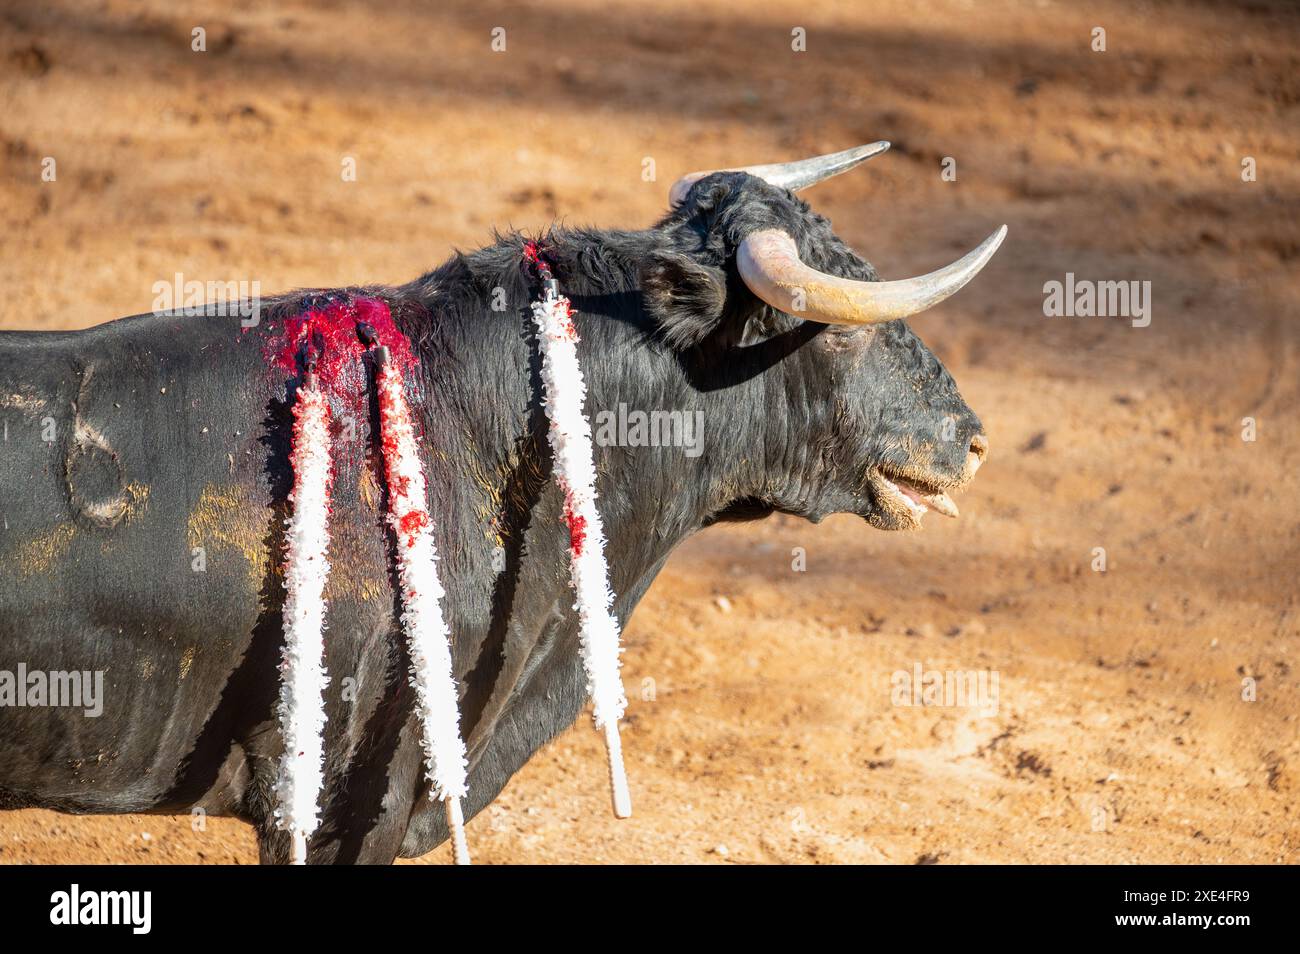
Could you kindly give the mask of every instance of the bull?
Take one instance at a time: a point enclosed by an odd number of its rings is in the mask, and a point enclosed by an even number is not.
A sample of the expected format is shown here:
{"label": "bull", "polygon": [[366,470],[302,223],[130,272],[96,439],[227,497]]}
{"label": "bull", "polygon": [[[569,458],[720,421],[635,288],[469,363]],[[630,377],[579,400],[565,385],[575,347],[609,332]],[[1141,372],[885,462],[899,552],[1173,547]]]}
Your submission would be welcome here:
{"label": "bull", "polygon": [[[430,493],[471,771],[466,817],[483,809],[536,750],[575,721],[586,701],[559,492],[552,478],[536,343],[528,308],[537,286],[521,264],[526,239],[513,233],[399,287],[298,292],[265,302],[259,324],[154,312],[68,333],[0,332],[0,675],[24,672],[102,674],[102,711],[0,698],[0,808],[40,807],[71,813],[203,813],[238,817],[255,828],[262,862],[286,861],[289,835],[275,828],[272,791],[281,749],[276,716],[292,390],[300,373],[267,360],[269,344],[304,309],[362,296],[383,301],[418,361],[411,381],[426,440]],[[980,424],[944,366],[902,320],[951,296],[986,264],[1006,227],[956,263],[920,278],[885,282],[795,192],[888,148],[881,143],[799,162],[689,175],[672,187],[670,212],[644,231],[552,228],[539,243],[574,310],[590,410],[623,407],[698,417],[707,431],[697,450],[600,442],[595,455],[617,620],[624,624],[676,545],[705,526],[784,512],[816,522],[833,513],[855,513],[877,529],[913,529],[928,510],[957,515],[950,492],[970,481],[988,449]],[[326,757],[321,826],[311,840],[310,863],[383,863],[428,852],[447,837],[445,818],[425,782],[385,524],[374,405],[361,388],[355,414],[336,413],[332,571],[328,586]]]}

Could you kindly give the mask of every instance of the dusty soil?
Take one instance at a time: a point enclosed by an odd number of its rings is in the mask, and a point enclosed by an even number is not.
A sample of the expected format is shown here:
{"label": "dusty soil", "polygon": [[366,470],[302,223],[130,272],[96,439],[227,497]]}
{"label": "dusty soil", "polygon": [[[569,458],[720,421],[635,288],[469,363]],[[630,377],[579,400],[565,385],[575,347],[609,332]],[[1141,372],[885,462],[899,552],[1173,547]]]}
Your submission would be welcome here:
{"label": "dusty soil", "polygon": [[[784,519],[706,531],[676,553],[629,626],[626,677],[634,699],[625,735],[637,814],[623,823],[608,817],[598,737],[584,720],[539,754],[469,830],[478,862],[1294,862],[1300,858],[1299,612],[1297,253],[1300,248],[1300,20],[1287,3],[939,2],[825,3],[658,0],[611,13],[603,0],[501,7],[476,3],[204,3],[0,2],[0,328],[75,329],[151,308],[153,282],[173,276],[261,281],[263,290],[406,279],[507,225],[536,229],[552,219],[626,227],[653,221],[675,176],[693,168],[796,157],[887,137],[894,151],[809,196],[888,278],[917,273],[951,259],[1005,221],[1011,238],[975,284],[913,325],[945,361],[987,426],[993,453],[954,522],[933,520],[920,534],[885,535],[845,516],[816,526]],[[0,816],[0,862],[256,862],[252,835],[240,822],[157,817],[77,818],[30,810]],[[1124,319],[1044,317],[1043,283],[1077,277],[1152,282],[1152,323],[1141,329]],[[998,671],[998,711],[891,705],[890,675],[922,668]],[[793,27],[807,28],[807,53],[790,51]],[[492,28],[506,28],[506,52],[491,51]],[[43,157],[56,158],[57,181],[41,181]],[[1090,49],[1094,26],[1106,28],[1106,52]],[[206,28],[206,53],[190,50],[196,26]],[[1243,158],[1254,157],[1258,181],[1242,181]],[[345,157],[357,160],[357,182],[339,175]],[[943,157],[956,159],[957,181],[942,180]]]}

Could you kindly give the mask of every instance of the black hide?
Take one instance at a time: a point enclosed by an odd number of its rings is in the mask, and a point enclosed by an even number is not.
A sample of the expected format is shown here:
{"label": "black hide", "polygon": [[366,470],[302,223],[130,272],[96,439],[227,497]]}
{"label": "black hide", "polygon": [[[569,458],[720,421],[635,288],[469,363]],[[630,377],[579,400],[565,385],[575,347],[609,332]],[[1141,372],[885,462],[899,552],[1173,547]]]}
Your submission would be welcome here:
{"label": "black hide", "polygon": [[[40,806],[76,813],[203,812],[238,816],[256,826],[263,860],[285,861],[288,837],[273,830],[271,790],[280,748],[274,713],[281,642],[283,528],[291,479],[287,461],[293,377],[267,365],[268,340],[309,298],[305,292],[269,303],[258,326],[242,331],[236,318],[140,315],[74,333],[0,333],[0,517],[0,669],[104,671],[103,714],[51,707],[0,708],[0,807]],[[677,543],[714,521],[785,512],[816,519],[847,511],[885,528],[895,523],[873,498],[865,476],[874,466],[954,484],[978,425],[947,373],[902,321],[865,329],[832,329],[776,312],[755,300],[734,272],[735,246],[753,229],[779,226],[793,233],[807,262],[839,275],[875,281],[876,275],[799,199],[740,173],[702,179],[682,207],[651,229],[638,232],[554,230],[540,242],[575,310],[590,413],[619,407],[702,414],[703,452],[691,457],[680,447],[595,447],[617,618],[624,623]],[[420,359],[420,379],[411,382],[427,440],[430,494],[472,767],[467,817],[479,812],[539,747],[574,722],[586,701],[559,494],[553,482],[530,306],[538,288],[521,268],[522,238],[510,234],[403,287],[366,290],[387,300]],[[427,802],[382,512],[384,502],[372,409],[350,434],[335,426],[338,457],[328,591],[326,771],[322,826],[309,843],[312,862],[382,862],[427,852],[447,836],[440,807]]]}

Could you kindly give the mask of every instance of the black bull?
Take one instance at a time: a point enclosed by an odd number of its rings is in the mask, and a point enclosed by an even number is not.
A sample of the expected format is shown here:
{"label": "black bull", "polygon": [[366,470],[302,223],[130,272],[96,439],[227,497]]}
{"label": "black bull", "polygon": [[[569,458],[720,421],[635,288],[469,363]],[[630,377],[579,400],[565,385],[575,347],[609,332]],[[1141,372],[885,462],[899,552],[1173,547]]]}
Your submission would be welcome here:
{"label": "black bull", "polygon": [[[275,717],[281,646],[283,531],[291,482],[288,446],[295,375],[267,365],[269,337],[314,300],[305,293],[268,302],[256,327],[241,330],[238,318],[145,314],[74,333],[0,333],[0,671],[103,672],[102,715],[91,717],[78,706],[7,704],[0,712],[0,808],[39,806],[72,813],[191,812],[237,816],[256,827],[262,861],[285,861],[289,836],[274,829],[272,789],[281,748]],[[829,513],[854,512],[883,529],[906,522],[866,476],[883,468],[944,488],[959,485],[979,424],[941,365],[901,321],[850,330],[798,319],[762,304],[735,278],[735,244],[747,231],[779,223],[825,271],[869,281],[877,278],[799,199],[744,175],[726,173],[654,228],[639,232],[553,231],[542,244],[575,308],[590,411],[619,407],[699,414],[704,438],[698,456],[679,446],[596,446],[599,504],[605,522],[616,616],[624,624],[675,545],[712,522],[786,512],[817,520]],[[421,361],[413,386],[427,440],[430,492],[471,766],[467,818],[481,810],[539,747],[575,721],[586,701],[559,492],[552,478],[536,346],[528,308],[537,288],[521,268],[521,239],[511,236],[401,287],[367,290],[385,299]],[[380,862],[427,853],[447,836],[441,806],[428,801],[383,513],[384,494],[371,405],[356,421],[334,420],[336,455],[326,642],[326,763],[321,826],[309,843],[311,862]]]}

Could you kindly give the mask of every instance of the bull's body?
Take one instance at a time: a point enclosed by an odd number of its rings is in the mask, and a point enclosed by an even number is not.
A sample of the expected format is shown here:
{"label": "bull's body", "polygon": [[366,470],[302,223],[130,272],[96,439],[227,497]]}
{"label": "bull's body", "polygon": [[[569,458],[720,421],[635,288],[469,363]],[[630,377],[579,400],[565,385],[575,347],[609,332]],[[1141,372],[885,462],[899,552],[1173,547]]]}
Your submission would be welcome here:
{"label": "bull's body", "polygon": [[[247,331],[235,317],[138,316],[73,334],[0,333],[0,671],[104,671],[103,715],[50,706],[0,709],[0,807],[43,806],[71,812],[204,812],[239,816],[256,826],[263,859],[285,860],[289,836],[274,829],[272,788],[282,750],[275,709],[283,633],[281,572],[289,489],[290,401],[302,368],[272,347],[288,320],[312,307],[313,295],[276,300]],[[594,447],[616,618],[623,624],[677,543],[716,520],[755,518],[777,510],[809,518],[853,512],[880,529],[912,529],[929,509],[957,513],[946,492],[970,481],[988,445],[949,374],[900,319],[953,294],[989,260],[1005,228],[956,264],[919,278],[880,284],[876,273],[790,192],[882,151],[882,143],[758,173],[699,174],[673,188],[674,211],[645,232],[556,232],[544,252],[573,305],[590,411],[623,407],[704,422],[702,444]],[[423,425],[434,528],[470,760],[467,817],[479,812],[541,745],[576,719],[586,699],[560,492],[552,478],[537,347],[528,306],[539,290],[522,269],[523,241],[511,236],[400,288],[378,290],[415,353],[407,389]],[[311,838],[309,861],[385,861],[426,852],[447,836],[442,806],[428,801],[386,528],[373,400],[365,397],[337,417],[326,644],[326,758],[321,827]]]}
{"label": "bull's body", "polygon": [[[271,788],[281,747],[274,714],[282,636],[280,562],[289,485],[287,377],[267,365],[266,346],[281,317],[302,305],[282,300],[248,332],[234,318],[143,315],[71,334],[0,334],[0,388],[9,435],[0,458],[0,508],[9,526],[0,537],[0,669],[104,670],[104,714],[88,719],[80,708],[13,708],[0,711],[0,797],[5,807],[42,806],[73,812],[189,812],[235,815],[270,833]],[[551,479],[527,304],[530,292],[513,245],[455,263],[416,286],[386,293],[425,361],[419,397],[429,444],[432,503],[458,676],[464,681],[463,719],[472,757],[467,815],[481,810],[537,748],[576,719],[585,699],[558,491]],[[426,852],[446,836],[441,811],[426,800],[383,519],[380,471],[367,415],[348,435],[336,421],[337,465],[328,596],[326,774],[322,828],[312,840],[312,860],[380,861]],[[596,448],[618,619],[624,622],[674,545],[710,515],[635,504],[681,496],[683,478],[697,485],[709,458],[692,460],[673,447],[628,450]],[[638,393],[639,376],[593,355],[637,353],[635,311],[616,293],[591,297],[572,287],[593,407],[677,399]],[[513,294],[508,310],[492,312],[482,291],[501,285]],[[278,834],[263,840],[263,855],[285,850]]]}

